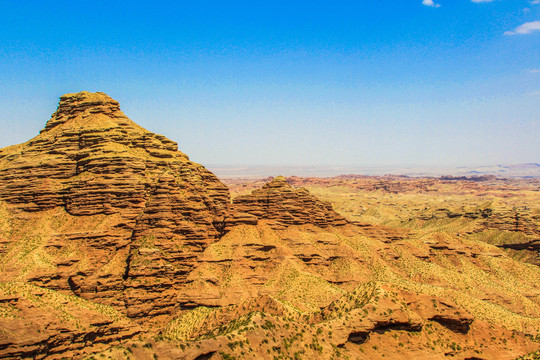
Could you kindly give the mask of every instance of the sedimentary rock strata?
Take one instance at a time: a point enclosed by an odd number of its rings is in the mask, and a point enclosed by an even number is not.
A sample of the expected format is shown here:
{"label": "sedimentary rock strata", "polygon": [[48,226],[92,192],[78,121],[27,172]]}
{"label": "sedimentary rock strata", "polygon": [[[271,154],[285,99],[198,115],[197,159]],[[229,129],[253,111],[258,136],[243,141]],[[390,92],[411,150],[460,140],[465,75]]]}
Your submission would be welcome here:
{"label": "sedimentary rock strata", "polygon": [[[177,150],[177,144],[163,136],[154,134],[137,125],[125,116],[116,101],[102,93],[81,92],[62,96],[58,108],[39,135],[26,143],[0,150],[0,198],[12,214],[18,213],[16,222],[27,229],[36,216],[53,220],[46,232],[33,229],[45,256],[53,257],[58,266],[35,267],[25,275],[34,284],[75,294],[82,297],[118,307],[134,317],[167,313],[175,306],[174,292],[192,267],[198,254],[219,237],[223,229],[230,202],[228,190],[213,174]],[[15,245],[30,234],[18,235],[6,234]]]}
{"label": "sedimentary rock strata", "polygon": [[142,329],[133,324],[111,309],[33,286],[19,283],[0,283],[0,351],[0,359],[15,359],[28,358],[39,359],[43,358],[52,359],[78,358],[93,351],[104,349],[141,333]]}
{"label": "sedimentary rock strata", "polygon": [[304,188],[296,189],[292,188],[287,182],[284,177],[280,176],[265,184],[261,189],[254,190],[250,195],[241,196],[237,197],[233,200],[234,210],[240,213],[250,214],[258,219],[265,219],[274,229],[282,229],[291,225],[297,225],[312,224],[320,227],[339,226],[347,224],[347,221],[340,215],[334,211],[331,204],[320,200],[313,196]]}
{"label": "sedimentary rock strata", "polygon": [[[509,208],[492,203],[458,208],[441,204],[397,209],[399,222],[367,221],[382,213],[362,207],[367,216],[341,216],[333,207],[348,215],[343,201],[324,202],[312,194],[324,195],[324,191],[292,187],[282,176],[269,180],[260,188],[231,200],[228,188],[204,167],[189,160],[172,141],[141,128],[123,115],[117,102],[105,94],[84,92],[62,96],[58,108],[39,135],[26,143],[0,149],[0,358],[80,358],[90,353],[97,358],[173,359],[268,358],[379,358],[391,354],[393,359],[474,358],[512,358],[535,349],[540,321],[540,275],[536,267],[510,259],[505,251],[474,238],[481,235],[520,235],[497,245],[519,247],[536,236],[537,210],[531,206]],[[349,199],[363,189],[393,203],[400,192],[424,193],[437,191],[440,184],[454,183],[453,179],[425,179],[418,183],[401,177],[379,179],[344,177],[320,180],[326,187],[354,182],[354,193],[343,195]],[[474,182],[477,191],[488,191],[479,183],[499,181],[488,177]],[[292,178],[289,182],[301,186],[304,179]],[[374,196],[365,198],[379,205],[381,198]]]}

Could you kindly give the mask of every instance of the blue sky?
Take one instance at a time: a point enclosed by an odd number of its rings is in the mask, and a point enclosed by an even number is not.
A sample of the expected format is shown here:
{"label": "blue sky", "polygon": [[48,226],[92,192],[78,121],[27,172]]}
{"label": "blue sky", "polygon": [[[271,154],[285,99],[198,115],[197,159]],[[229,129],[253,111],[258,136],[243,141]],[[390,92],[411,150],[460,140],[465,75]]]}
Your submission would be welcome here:
{"label": "blue sky", "polygon": [[302,1],[92,1],[0,1],[0,147],[26,141],[38,133],[56,107],[60,94],[85,90],[102,91],[117,99],[126,115],[144,127],[179,142],[180,149],[202,164],[261,165],[410,165],[425,166],[510,164],[540,161],[540,1],[518,0]]}

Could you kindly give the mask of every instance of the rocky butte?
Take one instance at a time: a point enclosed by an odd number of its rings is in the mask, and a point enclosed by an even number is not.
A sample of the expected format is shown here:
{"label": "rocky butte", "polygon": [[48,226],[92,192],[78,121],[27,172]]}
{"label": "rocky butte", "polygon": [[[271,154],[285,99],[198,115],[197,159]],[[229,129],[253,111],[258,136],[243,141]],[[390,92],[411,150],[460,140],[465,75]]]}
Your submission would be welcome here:
{"label": "rocky butte", "polygon": [[540,268],[515,260],[500,249],[484,242],[461,238],[443,230],[416,231],[349,220],[305,189],[292,187],[283,177],[276,177],[261,188],[232,199],[228,187],[204,167],[189,160],[171,140],[143,129],[124,115],[116,101],[103,93],[83,92],[61,96],[58,108],[39,135],[25,143],[0,149],[0,358],[49,358],[218,359],[338,359],[371,359],[385,356],[394,359],[511,359],[538,350],[540,319]]}

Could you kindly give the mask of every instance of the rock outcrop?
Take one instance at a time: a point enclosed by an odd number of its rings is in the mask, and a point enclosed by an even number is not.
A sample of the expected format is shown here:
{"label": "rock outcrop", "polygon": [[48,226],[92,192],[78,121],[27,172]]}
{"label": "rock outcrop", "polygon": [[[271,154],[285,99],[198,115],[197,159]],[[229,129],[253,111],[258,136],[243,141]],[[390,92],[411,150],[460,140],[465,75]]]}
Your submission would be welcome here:
{"label": "rock outcrop", "polygon": [[[61,96],[58,108],[39,135],[25,143],[0,150],[0,201],[4,203],[8,213],[16,215],[13,221],[27,230],[37,218],[45,224],[43,229],[33,229],[42,257],[55,259],[53,266],[37,266],[25,270],[24,277],[36,285],[66,292],[122,309],[132,318],[169,313],[175,306],[175,293],[194,263],[198,254],[221,235],[230,204],[228,189],[213,174],[178,150],[175,142],[145,130],[126,117],[120,109],[118,102],[103,93],[82,92]],[[20,234],[14,230],[3,235],[10,240],[8,247],[26,241],[30,233]],[[14,263],[2,277],[19,277],[21,269]]]}
{"label": "rock outcrop", "polygon": [[330,203],[321,201],[309,193],[305,188],[293,189],[281,175],[266,184],[260,189],[255,190],[249,195],[236,197],[233,201],[234,210],[240,214],[248,214],[259,220],[266,220],[271,227],[275,229],[282,229],[292,225],[299,225],[312,224],[320,227],[337,226],[346,225],[348,222],[340,215],[334,211]]}
{"label": "rock outcrop", "polygon": [[[503,178],[491,176],[456,177],[446,176],[438,178],[428,177],[344,175],[330,178],[288,177],[286,181],[294,187],[305,187],[324,200],[331,200],[335,210],[352,223],[363,228],[367,236],[379,237],[384,232],[388,241],[395,241],[409,235],[402,231],[408,228],[414,230],[429,227],[439,227],[445,224],[461,236],[470,237],[507,249],[507,253],[522,261],[540,265],[539,247],[540,225],[540,198],[539,194],[540,182],[539,178]],[[225,179],[225,183],[229,186],[232,195],[243,194],[260,186],[268,179]],[[380,224],[388,225],[381,228]]]}

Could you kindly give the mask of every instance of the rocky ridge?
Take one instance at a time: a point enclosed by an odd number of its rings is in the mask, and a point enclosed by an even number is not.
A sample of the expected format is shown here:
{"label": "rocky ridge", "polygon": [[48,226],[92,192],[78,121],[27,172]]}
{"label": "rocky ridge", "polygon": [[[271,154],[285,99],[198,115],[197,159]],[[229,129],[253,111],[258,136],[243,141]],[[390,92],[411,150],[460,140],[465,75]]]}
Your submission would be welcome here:
{"label": "rocky ridge", "polygon": [[[540,265],[539,245],[540,237],[540,179],[509,179],[490,176],[423,178],[418,178],[403,176],[372,176],[347,175],[329,178],[288,177],[287,181],[294,186],[304,186],[316,195],[325,199],[332,199],[335,209],[350,222],[368,228],[384,224],[386,233],[391,229],[398,230],[445,226],[453,228],[461,236],[470,237],[487,242],[505,249],[521,260]],[[268,179],[226,179],[226,183],[231,189],[232,193],[242,194],[246,191],[258,187]],[[375,227],[375,231],[381,231],[380,226]],[[337,197],[335,189],[340,189]]]}

